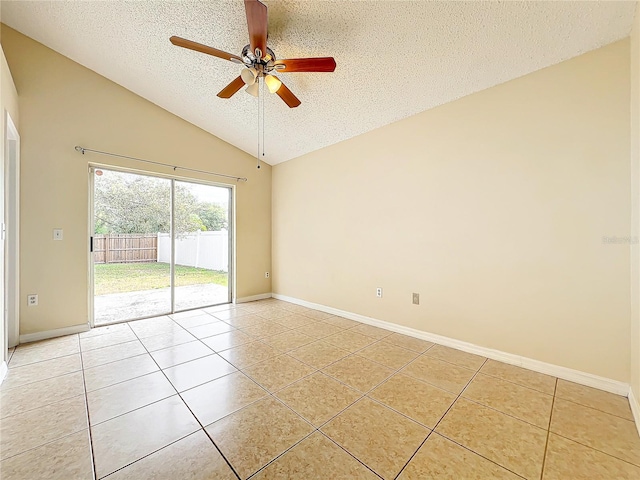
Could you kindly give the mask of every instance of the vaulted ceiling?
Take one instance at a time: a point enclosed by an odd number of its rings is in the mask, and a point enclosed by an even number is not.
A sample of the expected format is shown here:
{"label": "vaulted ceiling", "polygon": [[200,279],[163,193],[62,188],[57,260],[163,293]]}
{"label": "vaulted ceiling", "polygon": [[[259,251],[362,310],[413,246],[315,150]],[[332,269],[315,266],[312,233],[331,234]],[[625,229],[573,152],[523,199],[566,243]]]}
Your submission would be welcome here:
{"label": "vaulted ceiling", "polygon": [[[625,1],[580,2],[494,2],[265,0],[269,16],[269,46],[279,58],[334,56],[338,66],[334,73],[280,73],[280,77],[302,102],[301,106],[291,110],[275,95],[268,95],[265,102],[265,161],[276,164],[341,141],[442,104],[554,64],[629,36],[636,3]],[[173,46],[168,39],[174,34],[236,54],[249,42],[243,0],[197,1],[1,1],[2,22],[175,114],[251,154],[256,155],[258,100],[242,91],[226,101],[215,94],[239,74],[240,65]]]}

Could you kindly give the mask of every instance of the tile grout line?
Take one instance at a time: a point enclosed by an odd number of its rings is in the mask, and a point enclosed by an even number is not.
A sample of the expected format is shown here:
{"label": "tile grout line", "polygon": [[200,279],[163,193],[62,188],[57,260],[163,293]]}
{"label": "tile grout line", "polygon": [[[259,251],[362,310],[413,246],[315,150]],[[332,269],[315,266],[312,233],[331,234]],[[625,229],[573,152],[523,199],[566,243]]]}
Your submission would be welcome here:
{"label": "tile grout line", "polygon": [[85,405],[85,412],[89,437],[89,442],[91,457],[91,465],[93,477],[94,480],[98,479],[97,478],[97,472],[95,462],[95,458],[93,444],[93,439],[91,425],[86,383],[83,360],[82,357],[82,345],[78,334],[78,339],[79,351],[81,366]]}
{"label": "tile grout line", "polygon": [[[15,386],[11,386],[7,387],[3,384],[2,391],[8,391],[13,389],[26,387],[30,385],[44,381],[50,380],[72,374],[82,371],[82,366],[76,370],[69,371],[64,373],[57,374],[44,378],[36,380],[29,381]],[[22,368],[20,367],[14,367],[17,368]],[[76,354],[72,354],[71,356]],[[63,357],[58,357],[61,358]]]}
{"label": "tile grout line", "polygon": [[549,420],[547,427],[547,432],[544,450],[542,462],[542,466],[540,476],[541,480],[544,476],[544,470],[546,462],[547,452],[550,434],[550,429],[552,421],[553,414],[555,402],[557,391],[558,380],[556,379],[554,390],[553,398],[551,408]]}
{"label": "tile grout line", "polygon": [[[321,427],[325,425],[334,418],[362,399],[364,395],[354,402],[351,403],[337,414],[335,415],[325,422],[319,427],[316,426],[287,404],[273,393],[267,390],[267,393],[276,401],[289,410],[295,415],[301,418],[305,422],[309,424],[313,429],[310,433],[295,443],[261,467],[255,472],[250,475],[247,479],[248,480],[262,471],[271,464],[276,461],[312,435],[317,432],[336,445],[361,464],[377,476],[380,476],[369,467],[333,440],[320,430]],[[320,370],[316,370],[313,374],[321,372]],[[283,390],[288,387],[284,387],[278,391]],[[239,409],[234,413],[243,409]]]}
{"label": "tile grout line", "polygon": [[375,475],[380,478],[383,479],[383,477],[362,461],[356,457],[347,450],[342,446],[335,441],[324,432],[318,428],[318,432],[335,445],[337,446],[354,459],[370,471]]}
{"label": "tile grout line", "polygon": [[[325,433],[320,429],[322,428],[355,404],[361,401],[365,397],[376,402],[386,408],[389,408],[380,402],[376,401],[368,397],[368,393],[374,390],[384,383],[385,383],[393,376],[400,372],[400,371],[409,364],[407,364],[401,367],[390,375],[377,384],[372,387],[371,389],[364,393],[361,391],[326,373],[321,370],[331,365],[352,356],[356,355],[356,353],[382,340],[378,340],[359,349],[355,351],[350,353],[346,356],[339,359],[325,366],[321,369],[317,369],[315,373],[320,373],[355,391],[361,396],[358,399],[351,403],[324,422],[318,427],[312,424],[315,428],[315,430],[324,436],[329,440],[336,445],[361,464],[366,468],[371,471],[377,476],[381,478],[379,474],[375,472],[372,468],[367,465],[352,454],[342,446],[329,437],[326,433]],[[297,412],[283,401],[276,397],[276,398],[288,408],[292,410],[296,414],[304,419],[301,414]],[[422,425],[409,417],[399,412],[396,412],[413,422]],[[422,355],[420,353],[416,359],[411,360],[414,361]],[[425,352],[430,349],[434,345],[431,345]],[[386,368],[390,368],[388,366],[382,365]],[[283,387],[282,390],[287,387]],[[271,395],[275,396],[275,393]],[[360,357],[367,359],[365,357]],[[296,383],[297,381],[292,383]]]}
{"label": "tile grout line", "polygon": [[[62,398],[31,408],[25,409],[0,418],[2,420],[26,413],[55,404],[62,402],[84,395],[86,396],[86,386],[84,382],[84,371],[80,369],[74,371],[35,381],[13,387],[3,389],[3,391],[9,391],[42,382],[47,381],[66,376],[70,376],[75,374],[82,373],[83,381],[83,393]],[[77,335],[76,333],[71,335]]]}
{"label": "tile grout line", "polygon": [[568,399],[561,396],[555,395],[562,401],[571,403],[586,408],[608,415],[610,415],[619,419],[628,421],[635,424],[635,420],[627,418],[621,416],[592,406],[577,402],[573,400]]}
{"label": "tile grout line", "polygon": [[[310,424],[312,428],[311,432],[309,433],[279,454],[277,455],[257,470],[249,475],[246,480],[248,480],[256,475],[265,469],[271,464],[275,462],[312,435],[319,431],[314,425]],[[310,423],[305,419],[301,417],[304,422]],[[292,412],[298,416],[301,416],[294,411]],[[283,406],[291,410],[287,405]]]}
{"label": "tile grout line", "polygon": [[[447,439],[473,453],[483,458],[508,471],[521,478],[526,478],[521,475],[491,459],[479,453],[449,437],[445,436],[445,435],[438,432],[434,432],[437,434]],[[466,390],[470,385],[476,374],[468,383],[462,390],[458,399],[453,403],[456,403],[460,398],[464,398],[464,399],[485,407],[507,416],[511,416],[500,411],[496,409],[471,400],[466,397],[463,397],[463,395]],[[485,358],[485,361],[478,371],[477,373],[480,373],[481,368],[490,360]],[[441,419],[441,422],[444,418],[444,415]],[[511,417],[515,419],[522,421],[522,420]],[[536,427],[541,429],[541,427]]]}
{"label": "tile grout line", "polygon": [[[86,393],[93,393],[93,392],[107,388],[140,378],[147,375],[157,372],[158,370],[153,371],[141,374],[137,374],[133,377],[122,380],[116,381],[107,385],[97,388],[93,389]],[[120,360],[127,360],[148,355],[148,353],[142,353],[131,357],[127,357]],[[90,367],[88,370],[106,365],[110,365],[117,362],[112,362],[94,367]]]}
{"label": "tile grout line", "polygon": [[[397,479],[402,473],[406,468],[411,461],[426,442],[431,435],[436,429],[442,420],[448,413],[462,395],[464,391],[477,375],[482,367],[486,363],[487,358],[483,363],[478,369],[474,375],[470,378],[464,387],[445,411],[430,431],[426,438],[423,440],[419,446],[410,457],[409,459],[394,478]],[[433,346],[426,350],[429,351]]]}
{"label": "tile grout line", "polygon": [[[298,360],[291,356],[286,353],[282,353],[282,354],[275,356],[261,362],[256,363],[248,366],[243,369],[237,369],[240,371],[270,393],[275,395],[275,393],[285,389],[296,383],[305,379],[313,375],[319,371],[316,367],[310,366]],[[310,367],[313,371],[300,377],[295,380],[280,387],[276,390],[272,392],[269,388],[261,384],[248,373],[245,370],[263,363],[273,360],[282,356],[286,356],[291,359],[300,363],[305,366]]]}
{"label": "tile grout line", "polygon": [[[418,357],[395,371],[380,382],[376,384],[370,389],[364,392],[364,393],[360,390],[325,372],[323,370],[332,365],[353,356],[358,356],[367,360],[369,360],[364,357],[362,357],[356,354],[363,349],[371,345],[371,344],[352,352],[347,355],[326,365],[321,368],[317,369],[315,373],[320,373],[356,392],[361,395],[359,398],[340,411],[325,422],[317,429],[320,429],[328,423],[341,414],[350,407],[361,400],[366,396],[368,398],[368,394],[377,388],[384,383],[386,383],[390,378],[399,373],[403,369],[422,355],[418,355]],[[313,368],[317,368],[314,365],[306,364]],[[385,365],[378,364],[386,368],[390,368]],[[278,391],[280,391],[288,387],[284,387]],[[298,380],[288,386],[295,384]],[[406,417],[407,416],[398,412],[402,415]],[[412,418],[411,420],[415,422]]]}
{"label": "tile grout line", "polygon": [[[85,353],[98,352],[105,349],[110,348],[122,346],[128,343],[142,343],[137,339],[135,340],[131,340],[120,343],[115,344],[106,346],[84,352]],[[110,360],[103,363],[97,364],[92,366],[88,366],[85,368],[92,368],[103,365],[115,362],[116,361],[121,360],[132,357],[124,357],[117,360]],[[135,354],[131,356],[136,356]]]}
{"label": "tile grout line", "polygon": [[[330,419],[321,426],[323,426],[327,424],[339,415],[340,415],[349,408],[359,402],[365,397],[370,400],[374,401],[384,407],[389,408],[384,404],[370,397],[368,395],[383,384],[389,381],[393,376],[398,374],[402,370],[422,356],[431,349],[435,344],[432,343],[425,351],[409,362],[402,366],[387,377],[382,381],[376,385],[375,385],[365,393],[357,400],[341,411],[336,415],[335,415]],[[413,454],[405,464],[394,478],[397,478],[402,472],[413,458],[418,451],[431,435],[431,434],[435,428],[435,425],[433,429],[426,427],[429,431],[429,432],[425,438],[420,444],[416,450]],[[391,410],[418,424],[418,425],[422,425],[421,423],[416,421],[404,414],[393,409],[389,409]],[[373,345],[378,342],[374,342],[374,343],[361,348],[360,350],[355,350],[357,351],[351,354],[354,355],[358,352],[364,349],[370,347],[368,346]],[[345,448],[339,445],[343,450],[351,455]],[[372,471],[372,469],[362,462],[360,462]],[[334,379],[341,383],[346,384],[337,379]],[[328,438],[332,441],[331,438],[322,432]],[[443,414],[443,418],[446,413]],[[379,476],[376,472],[373,472]],[[456,402],[454,401],[451,405]],[[338,445],[335,441],[336,445]],[[329,376],[332,378],[334,377]],[[448,407],[451,408],[451,406]],[[364,358],[366,357],[361,357]]]}
{"label": "tile grout line", "polygon": [[[58,438],[48,441],[37,446],[28,448],[18,453],[10,455],[0,460],[0,464],[5,461],[18,456],[35,450],[44,446],[52,444],[56,442],[74,435],[89,429],[83,429],[72,432],[64,435]],[[83,394],[75,396],[79,397]],[[75,398],[74,396],[70,398]],[[2,473],[1,468],[0,473]]]}
{"label": "tile grout line", "polygon": [[[275,401],[279,403],[290,411],[304,422],[308,424],[312,427],[312,431],[301,439],[295,443],[261,467],[258,470],[247,477],[247,480],[255,475],[299,444],[318,430],[312,423],[308,421],[279,398],[275,395],[276,394],[260,384],[253,378],[240,369],[236,370],[242,374],[257,386],[265,391],[268,394],[242,407],[219,418],[207,425],[208,426],[213,424],[223,419],[263,400],[270,397]],[[203,426],[203,429],[214,445],[216,444]],[[279,390],[281,390],[297,382],[298,380],[295,381]],[[255,365],[262,362],[258,362],[249,366]],[[312,374],[317,372],[317,370],[312,373]],[[228,462],[230,466],[232,464]],[[240,477],[234,470],[235,473]]]}
{"label": "tile grout line", "polygon": [[[547,395],[554,395],[554,393],[549,393],[522,383],[507,379],[491,373],[487,373],[483,371],[478,372],[486,376],[523,387],[533,391]],[[529,373],[533,373],[539,375],[545,376],[556,381],[559,379],[550,375],[544,374],[530,370],[527,370],[521,367],[515,365],[505,364],[511,366],[525,370]],[[493,362],[502,363],[494,360],[488,359]],[[555,393],[555,386],[554,391]]]}
{"label": "tile grout line", "polygon": [[[10,418],[36,411],[36,410],[67,401],[74,399],[81,396],[85,395],[83,391],[83,393],[81,393],[53,401],[49,403],[46,403],[37,407],[31,408],[13,413],[4,417],[0,418],[0,420],[10,419]],[[79,372],[72,372],[74,373],[80,373]]]}
{"label": "tile grout line", "polygon": [[581,442],[574,439],[558,433],[549,431],[549,433],[553,433],[555,435],[592,450],[607,456],[623,462],[633,466],[640,469],[640,463],[636,464],[628,460],[627,460],[593,447],[594,446],[587,445]]}
{"label": "tile grout line", "polygon": [[[16,366],[10,366],[8,362],[6,366],[10,369],[14,369],[23,367],[30,366],[47,361],[54,360],[79,353],[80,352],[76,352],[72,353],[69,353],[48,358],[31,362]],[[15,350],[14,353],[11,358],[15,355]],[[73,335],[78,335],[76,334],[70,334]],[[61,338],[63,337],[59,337],[57,338]],[[16,346],[16,350],[17,352],[17,348]],[[69,336],[64,336],[67,337]]]}
{"label": "tile grout line", "polygon": [[100,480],[107,479],[111,476],[150,456],[154,454],[191,436],[201,431],[203,429],[199,429],[172,441],[165,445],[125,465],[96,480]]}
{"label": "tile grout line", "polygon": [[[187,409],[200,427],[200,428],[210,440],[213,445],[235,475],[239,480],[241,478],[221,450],[211,438],[205,428],[184,399],[181,394],[173,384],[164,371],[160,367],[150,353],[144,343],[143,346],[150,358],[154,361],[169,383],[173,387],[183,404]],[[149,454],[150,455],[165,448],[168,444]],[[128,466],[142,459],[137,459],[126,466]],[[134,331],[134,335],[139,339],[138,335]],[[187,437],[185,436],[177,440],[178,441]],[[171,319],[176,324],[175,320]],[[196,432],[191,432],[191,434]],[[185,327],[180,326],[181,328]]]}
{"label": "tile grout line", "polygon": [[[284,451],[272,459],[247,478],[253,477],[261,471],[265,469],[266,467],[280,458],[314,433],[317,432],[328,438],[324,433],[320,431],[320,427],[317,427],[309,421],[278,397],[276,395],[277,392],[281,391],[302,380],[308,377],[317,373],[324,374],[330,378],[334,378],[320,371],[322,370],[314,366],[301,361],[285,352],[286,353],[279,352],[278,355],[269,358],[259,362],[249,365],[243,368],[249,368],[252,366],[268,361],[273,358],[280,356],[285,355],[314,369],[311,373],[294,381],[289,384],[284,386],[276,391],[272,392],[260,384],[243,370],[239,368],[232,364],[235,367],[243,374],[252,381],[259,387],[264,389],[268,395],[259,399],[254,402],[226,415],[215,421],[212,424],[227,417],[232,414],[236,413],[241,410],[262,400],[267,397],[270,397],[292,412],[295,415],[308,424],[312,427],[312,431],[301,439],[292,445]],[[343,412],[355,403],[365,397],[363,393],[359,399],[351,403],[337,414],[322,425],[324,425]],[[375,474],[368,466],[352,455],[339,445],[337,445],[353,458]],[[262,341],[267,336],[262,338],[256,338],[255,342],[257,341],[265,345],[270,346],[266,343]],[[289,331],[293,331],[301,327],[290,328],[292,327],[287,327]],[[309,343],[314,343],[315,341],[319,341],[327,337],[323,337],[318,339],[314,339],[314,341]],[[269,320],[265,319],[267,321],[272,321],[277,323],[277,319],[273,320]],[[311,319],[316,323],[320,321],[320,320]],[[357,392],[360,393],[357,389],[353,389]],[[328,439],[331,441],[335,444],[332,439]],[[343,330],[347,330],[340,327],[342,331]],[[352,355],[350,354],[343,358],[350,356]],[[342,359],[336,360],[336,362],[342,360]],[[301,348],[305,345],[298,347]],[[352,389],[354,387],[348,387]],[[208,434],[205,428],[205,432]],[[290,350],[292,351],[296,349]]]}
{"label": "tile grout line", "polygon": [[545,427],[540,426],[530,422],[530,421],[517,417],[510,413],[507,413],[495,407],[487,405],[477,400],[473,399],[469,397],[463,397],[463,399],[471,403],[478,405],[506,416],[528,425],[544,431]]}
{"label": "tile grout line", "polygon": [[438,421],[434,426],[430,433],[414,453],[409,460],[403,467],[395,478],[397,479],[402,473],[420,449],[431,435],[431,434],[435,434],[447,439],[478,456],[479,456],[503,469],[512,473],[521,478],[525,478],[506,467],[498,463],[463,445],[448,437],[447,437],[436,431],[438,426],[458,401],[469,386],[480,372],[481,368],[485,365],[488,360],[486,357],[482,364],[468,382]]}

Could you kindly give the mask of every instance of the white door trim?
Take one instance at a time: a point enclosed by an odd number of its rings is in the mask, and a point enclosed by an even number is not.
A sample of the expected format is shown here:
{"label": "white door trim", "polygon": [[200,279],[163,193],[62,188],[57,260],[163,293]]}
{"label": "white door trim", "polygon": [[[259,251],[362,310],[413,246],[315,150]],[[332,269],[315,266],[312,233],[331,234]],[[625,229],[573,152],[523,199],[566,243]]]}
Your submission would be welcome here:
{"label": "white door trim", "polygon": [[17,129],[9,113],[5,111],[5,123],[6,127],[5,138],[5,208],[4,217],[6,224],[5,267],[4,277],[6,286],[5,293],[5,303],[6,333],[8,347],[16,346],[19,342],[19,321],[20,301],[19,282],[20,278],[19,271],[20,213],[20,137]]}

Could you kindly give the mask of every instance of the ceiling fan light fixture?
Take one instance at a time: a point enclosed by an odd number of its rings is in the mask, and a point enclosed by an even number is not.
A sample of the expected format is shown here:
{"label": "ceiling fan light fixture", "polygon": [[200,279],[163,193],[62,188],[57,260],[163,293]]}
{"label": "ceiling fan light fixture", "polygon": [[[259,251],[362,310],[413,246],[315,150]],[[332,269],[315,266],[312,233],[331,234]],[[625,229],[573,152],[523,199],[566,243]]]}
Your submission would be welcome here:
{"label": "ceiling fan light fixture", "polygon": [[257,76],[257,71],[253,68],[244,68],[241,72],[241,77],[244,83],[249,86],[253,85],[255,83]]}
{"label": "ceiling fan light fixture", "polygon": [[276,76],[272,75],[267,75],[265,78],[265,83],[270,93],[276,93],[279,89],[281,87],[282,83]]}
{"label": "ceiling fan light fixture", "polygon": [[259,84],[258,82],[254,82],[245,89],[247,93],[255,97],[259,97]]}

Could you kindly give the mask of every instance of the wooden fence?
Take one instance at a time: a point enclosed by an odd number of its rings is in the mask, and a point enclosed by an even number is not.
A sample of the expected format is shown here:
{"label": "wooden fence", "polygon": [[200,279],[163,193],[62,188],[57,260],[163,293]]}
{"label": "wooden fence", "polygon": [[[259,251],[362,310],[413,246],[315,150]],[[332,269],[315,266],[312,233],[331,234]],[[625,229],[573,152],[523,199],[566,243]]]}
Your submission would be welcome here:
{"label": "wooden fence", "polygon": [[157,262],[157,251],[158,239],[157,234],[106,234],[104,235],[94,235],[93,240],[93,245],[94,261],[96,264],[105,263],[130,263],[153,262]]}

